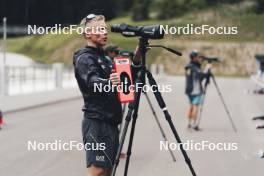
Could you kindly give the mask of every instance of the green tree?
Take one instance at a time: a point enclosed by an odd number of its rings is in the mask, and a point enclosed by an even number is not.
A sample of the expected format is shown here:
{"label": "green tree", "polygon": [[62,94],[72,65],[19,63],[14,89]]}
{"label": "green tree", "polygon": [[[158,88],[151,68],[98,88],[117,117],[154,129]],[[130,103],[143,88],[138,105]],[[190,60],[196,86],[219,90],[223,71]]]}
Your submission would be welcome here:
{"label": "green tree", "polygon": [[206,0],[206,4],[210,6],[211,6],[215,5],[219,3],[219,0]]}
{"label": "green tree", "polygon": [[161,2],[160,7],[160,11],[158,15],[158,18],[161,19],[167,19],[181,15],[182,15],[185,9],[184,5],[182,4],[177,0],[165,0]]}
{"label": "green tree", "polygon": [[233,4],[238,3],[244,0],[221,0],[218,2],[224,3]]}
{"label": "green tree", "polygon": [[132,11],[132,19],[135,21],[140,21],[149,19],[149,7],[151,3],[151,0],[136,0],[134,3],[134,5]]}
{"label": "green tree", "polygon": [[[185,11],[190,10],[198,9],[202,9],[206,7],[207,6],[207,2],[205,1],[209,1],[207,0],[185,0],[184,7],[185,5]],[[217,2],[217,0],[214,1]],[[210,1],[212,0],[209,0]]]}
{"label": "green tree", "polygon": [[210,6],[216,5],[221,3],[224,4],[222,3],[227,4],[233,4],[238,3],[244,0],[205,0],[206,4]]}
{"label": "green tree", "polygon": [[255,0],[256,2],[256,13],[260,14],[264,13],[264,0]]}
{"label": "green tree", "polygon": [[121,5],[120,4],[121,10],[122,11],[126,12],[132,9],[134,2],[134,0],[118,0],[121,2],[119,2]]}
{"label": "green tree", "polygon": [[111,19],[117,16],[120,11],[120,4],[121,0],[95,0],[97,1],[81,0],[76,1],[70,0],[47,0],[43,1],[35,0],[1,0],[0,11],[0,18],[4,17],[4,16],[8,18],[8,24],[21,25],[34,24],[48,26],[52,25],[56,23],[64,24],[77,23],[85,16],[90,13],[101,14],[105,15],[107,19]]}

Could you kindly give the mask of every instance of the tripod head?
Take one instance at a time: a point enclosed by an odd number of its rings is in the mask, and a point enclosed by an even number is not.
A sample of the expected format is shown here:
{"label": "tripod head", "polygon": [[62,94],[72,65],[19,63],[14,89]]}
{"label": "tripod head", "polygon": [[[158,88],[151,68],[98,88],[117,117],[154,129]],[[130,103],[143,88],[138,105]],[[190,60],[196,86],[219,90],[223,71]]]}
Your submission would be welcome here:
{"label": "tripod head", "polygon": [[182,56],[182,53],[174,49],[161,45],[149,45],[149,41],[148,43],[149,38],[145,38],[141,37],[140,39],[139,37],[139,48],[141,53],[142,59],[142,64],[145,65],[146,55],[146,51],[147,53],[148,49],[155,48],[153,47],[158,48],[162,48],[176,55],[181,56]]}
{"label": "tripod head", "polygon": [[182,53],[174,49],[167,47],[166,47],[162,45],[150,45],[147,47],[152,48],[153,47],[157,47],[165,49],[170,52],[179,56],[182,56]]}

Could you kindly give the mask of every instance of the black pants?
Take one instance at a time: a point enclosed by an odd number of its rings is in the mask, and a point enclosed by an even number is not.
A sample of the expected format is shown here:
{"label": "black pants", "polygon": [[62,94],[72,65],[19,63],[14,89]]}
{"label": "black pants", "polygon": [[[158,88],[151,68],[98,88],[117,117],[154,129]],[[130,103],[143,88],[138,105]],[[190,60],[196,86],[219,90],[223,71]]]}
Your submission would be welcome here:
{"label": "black pants", "polygon": [[82,122],[82,128],[83,142],[86,147],[85,152],[86,150],[86,166],[89,167],[93,165],[97,167],[108,168],[112,168],[113,166],[119,143],[119,136],[118,127],[113,125],[111,125],[100,120],[94,119],[84,118]]}

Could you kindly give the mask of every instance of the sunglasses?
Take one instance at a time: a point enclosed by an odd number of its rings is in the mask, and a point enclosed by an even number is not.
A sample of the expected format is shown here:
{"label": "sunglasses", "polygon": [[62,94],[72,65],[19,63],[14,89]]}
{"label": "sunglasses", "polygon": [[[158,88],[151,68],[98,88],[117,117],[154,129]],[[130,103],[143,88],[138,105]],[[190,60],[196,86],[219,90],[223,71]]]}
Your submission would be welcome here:
{"label": "sunglasses", "polygon": [[[99,16],[103,16],[101,15],[90,14],[86,16],[85,19],[85,27],[87,23],[91,21],[95,18]],[[102,30],[107,30],[107,29],[103,27]]]}
{"label": "sunglasses", "polygon": [[93,14],[90,14],[86,16],[85,20],[85,24],[94,19],[97,15]]}

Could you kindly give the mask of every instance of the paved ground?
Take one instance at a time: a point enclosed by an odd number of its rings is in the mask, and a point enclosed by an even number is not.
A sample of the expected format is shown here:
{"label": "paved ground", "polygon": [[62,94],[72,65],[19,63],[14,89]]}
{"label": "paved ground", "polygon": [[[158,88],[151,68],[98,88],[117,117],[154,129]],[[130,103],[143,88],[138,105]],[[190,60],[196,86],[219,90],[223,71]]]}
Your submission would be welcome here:
{"label": "paved ground", "polygon": [[47,91],[37,92],[18,95],[0,97],[0,108],[4,113],[8,113],[21,110],[29,109],[33,107],[35,107],[52,104],[53,103],[62,102],[66,100],[80,98],[81,95],[78,88],[70,88],[66,89],[55,89]]}
{"label": "paved ground", "polygon": [[[172,84],[172,93],[164,93],[164,96],[176,127],[183,141],[192,140],[196,142],[200,142],[204,140],[216,143],[220,142],[231,143],[238,143],[238,151],[187,151],[191,159],[198,176],[245,176],[250,175],[259,176],[263,175],[263,159],[259,159],[255,155],[259,149],[264,149],[263,131],[259,131],[255,130],[255,122],[250,121],[253,116],[264,114],[264,96],[245,94],[246,89],[253,89],[254,87],[250,81],[245,79],[218,79],[218,82],[224,95],[238,129],[238,133],[233,132],[217,93],[212,85],[210,86],[204,111],[204,116],[201,124],[204,131],[198,132],[191,132],[186,129],[187,120],[185,114],[188,105],[188,101],[184,95],[184,79],[180,77],[175,78],[169,77],[159,80],[159,83],[166,84]],[[0,133],[0,175],[9,176],[56,176],[60,175],[69,176],[80,176],[85,175],[84,151],[27,151],[27,140],[42,142],[54,142],[55,140],[68,141],[72,140],[81,141],[81,133],[80,127],[82,116],[80,109],[82,105],[82,100],[74,100],[65,102],[9,114],[6,115],[6,125]],[[177,159],[177,163],[173,163],[168,152],[159,150],[159,144],[162,139],[160,132],[153,118],[144,98],[143,97],[140,107],[140,116],[138,120],[135,137],[133,152],[130,165],[129,175],[134,176],[189,176],[191,175],[179,150],[174,151]],[[171,142],[175,141],[167,124],[158,108],[157,104],[154,102],[159,118]],[[117,175],[121,176],[124,164],[122,160]]]}

